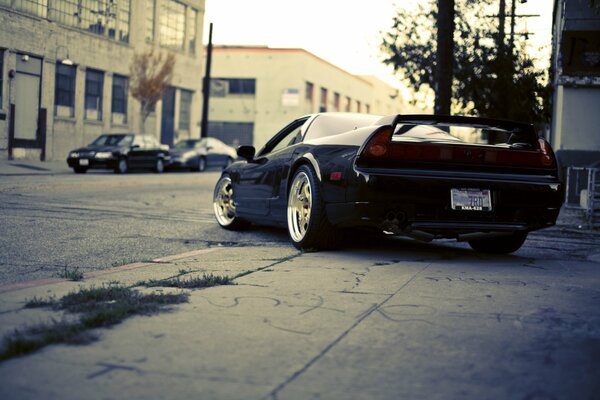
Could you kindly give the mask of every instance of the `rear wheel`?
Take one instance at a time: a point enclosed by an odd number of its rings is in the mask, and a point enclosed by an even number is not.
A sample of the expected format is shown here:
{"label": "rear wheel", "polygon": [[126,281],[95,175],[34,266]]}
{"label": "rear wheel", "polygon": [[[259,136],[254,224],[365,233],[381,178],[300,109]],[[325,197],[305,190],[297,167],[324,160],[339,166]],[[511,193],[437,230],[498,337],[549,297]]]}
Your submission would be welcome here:
{"label": "rear wheel", "polygon": [[326,215],[325,206],[317,177],[312,168],[307,165],[302,165],[296,172],[291,183],[288,197],[287,216],[288,231],[290,239],[295,247],[304,250],[319,250],[328,248],[334,246],[334,236],[335,230],[328,220]]}
{"label": "rear wheel", "polygon": [[224,174],[216,184],[213,196],[213,206],[215,217],[220,226],[229,230],[237,230],[242,229],[249,224],[236,216],[236,204],[234,200],[233,185],[229,176]]}
{"label": "rear wheel", "polygon": [[479,252],[499,254],[506,254],[515,252],[523,245],[527,237],[527,232],[514,232],[509,236],[505,236],[483,239],[472,240],[468,242],[471,248]]}
{"label": "rear wheel", "polygon": [[114,170],[115,173],[120,174],[124,174],[128,171],[128,167],[127,160],[123,158],[119,160],[117,165]]}
{"label": "rear wheel", "polygon": [[154,172],[156,173],[160,173],[164,172],[165,166],[164,167],[164,162],[162,158],[158,158],[155,163]]}
{"label": "rear wheel", "polygon": [[74,172],[78,174],[82,174],[87,172],[87,168],[78,166],[74,166],[76,167],[73,167]]}

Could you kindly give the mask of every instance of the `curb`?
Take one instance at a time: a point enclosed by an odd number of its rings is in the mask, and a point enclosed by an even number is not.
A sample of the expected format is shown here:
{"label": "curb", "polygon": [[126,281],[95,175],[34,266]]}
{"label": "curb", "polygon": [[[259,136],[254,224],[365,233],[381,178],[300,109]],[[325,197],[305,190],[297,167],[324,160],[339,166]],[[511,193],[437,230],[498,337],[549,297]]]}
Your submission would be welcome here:
{"label": "curb", "polygon": [[[133,263],[91,272],[84,273],[83,280],[88,279],[92,279],[98,277],[126,271],[138,269],[162,263],[167,263],[195,256],[222,250],[222,248],[209,248],[207,249],[201,249],[155,259],[149,262],[141,262]],[[68,279],[58,278],[44,278],[41,279],[26,281],[5,285],[0,285],[0,294],[6,293],[19,290],[49,285],[69,281]]]}

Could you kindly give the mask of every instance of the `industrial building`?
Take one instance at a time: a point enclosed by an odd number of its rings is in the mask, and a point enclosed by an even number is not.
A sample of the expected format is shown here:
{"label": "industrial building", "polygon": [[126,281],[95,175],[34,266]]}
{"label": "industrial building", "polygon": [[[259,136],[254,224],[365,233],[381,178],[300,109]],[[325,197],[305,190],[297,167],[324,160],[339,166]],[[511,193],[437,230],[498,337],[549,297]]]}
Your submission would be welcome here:
{"label": "industrial building", "polygon": [[407,110],[397,89],[374,77],[354,75],[326,61],[303,49],[295,48],[271,48],[263,46],[213,46],[212,57],[208,135],[216,137],[232,145],[253,144],[259,147],[288,123],[300,116],[323,111],[368,113],[390,115]]}
{"label": "industrial building", "polygon": [[[175,70],[171,84],[144,124],[143,131],[170,145],[180,139],[200,136],[202,105],[202,83],[205,72],[205,49],[202,45],[205,0],[106,0],[88,1],[66,0],[0,0],[0,159],[64,160],[69,150],[89,143],[103,132],[141,131],[140,103],[129,92],[130,65],[135,53],[151,49],[176,54]],[[322,111],[357,112],[389,115],[407,110],[397,89],[371,76],[356,76],[302,49],[270,48],[262,46],[214,46],[212,54],[212,62],[207,136],[216,137],[231,145],[252,144],[259,146],[295,117]]]}
{"label": "industrial building", "polygon": [[551,132],[551,142],[563,166],[587,166],[600,162],[600,7],[598,2],[575,0],[555,0],[554,5],[552,69],[554,71],[552,84],[554,89]]}
{"label": "industrial building", "polygon": [[167,145],[182,137],[198,136],[202,96],[201,85],[204,66],[202,40],[205,0],[102,0],[88,1],[66,0],[0,0],[0,158],[23,158],[49,160],[65,158],[69,150],[88,143],[103,132],[140,131],[140,104],[129,94],[129,67],[134,53],[152,48],[162,52],[169,51],[176,55],[174,74],[171,84],[154,110],[146,121],[145,132],[154,135]]}

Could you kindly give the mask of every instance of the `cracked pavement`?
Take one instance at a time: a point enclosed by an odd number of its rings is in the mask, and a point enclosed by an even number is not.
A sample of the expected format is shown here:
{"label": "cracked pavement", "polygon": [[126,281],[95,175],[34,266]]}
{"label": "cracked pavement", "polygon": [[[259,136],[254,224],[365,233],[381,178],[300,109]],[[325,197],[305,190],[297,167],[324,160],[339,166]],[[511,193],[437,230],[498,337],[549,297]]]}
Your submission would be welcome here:
{"label": "cracked pavement", "polygon": [[187,269],[192,275],[204,272],[230,276],[247,270],[255,271],[236,280],[237,285],[190,291],[190,302],[158,316],[131,318],[109,330],[98,330],[101,340],[85,346],[52,345],[34,354],[0,363],[0,398],[7,399],[201,398],[218,399],[594,399],[600,391],[600,288],[597,262],[583,260],[569,261],[552,257],[486,256],[461,248],[442,245],[424,245],[405,240],[400,248],[391,244],[353,248],[342,251],[298,254],[291,246],[216,247],[139,265],[125,266],[87,276],[83,282],[59,282],[0,291],[0,322],[2,332],[49,317],[39,310],[23,310],[23,300],[37,296],[62,295],[81,286],[98,285],[115,280],[127,284],[151,277],[157,280]]}

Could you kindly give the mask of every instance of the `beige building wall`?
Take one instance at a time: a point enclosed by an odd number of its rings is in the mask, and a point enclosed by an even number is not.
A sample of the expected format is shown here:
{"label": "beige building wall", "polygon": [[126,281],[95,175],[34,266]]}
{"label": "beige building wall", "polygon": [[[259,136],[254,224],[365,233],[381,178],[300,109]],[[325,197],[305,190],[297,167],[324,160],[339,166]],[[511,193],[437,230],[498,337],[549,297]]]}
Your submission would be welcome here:
{"label": "beige building wall", "polygon": [[[116,120],[111,114],[112,84],[114,74],[129,77],[129,66],[135,52],[154,47],[162,51],[168,50],[159,44],[160,9],[168,0],[155,0],[156,10],[154,20],[154,40],[150,41],[145,38],[149,22],[147,0],[131,0],[130,7],[129,39],[126,43],[77,28],[49,20],[39,7],[35,10],[20,10],[9,0],[0,0],[0,52],[3,60],[0,112],[0,158],[9,158],[9,139],[10,109],[15,100],[16,92],[15,78],[10,76],[17,68],[17,58],[24,54],[42,59],[40,94],[40,108],[47,111],[45,146],[44,151],[38,146],[11,146],[12,157],[39,159],[43,154],[46,160],[59,160],[65,158],[69,150],[89,143],[102,132],[140,131],[140,104],[129,94],[127,101],[127,117],[125,121]],[[173,122],[175,138],[198,137],[202,98],[201,89],[204,56],[202,49],[202,40],[205,0],[184,0],[186,10],[193,9],[197,11],[196,28],[185,32],[185,49],[179,50],[168,49],[176,55],[175,73],[171,85],[176,88],[175,118]],[[74,117],[55,116],[55,83],[56,65],[66,57],[76,65]],[[85,80],[87,69],[104,71],[102,99],[103,118],[99,121],[87,120],[84,116]],[[179,130],[179,102],[181,89],[193,91],[189,129]],[[162,103],[158,102],[154,113],[147,119],[146,132],[160,139],[161,133]],[[188,41],[194,33],[196,37],[194,49],[190,49]]]}
{"label": "beige building wall", "polygon": [[[214,46],[212,57],[211,77],[214,81],[220,78],[231,79],[256,79],[255,95],[244,95],[228,94],[222,97],[214,96],[210,98],[209,118],[210,124],[225,122],[244,122],[253,124],[253,145],[260,147],[277,132],[295,118],[324,110],[329,111],[393,114],[401,111],[402,103],[399,97],[392,99],[389,95],[397,93],[394,88],[375,78],[356,76],[302,49],[293,49],[260,47]],[[311,84],[313,89],[312,98],[307,92],[307,82]],[[326,90],[327,95],[324,103],[321,102],[321,90]]]}

